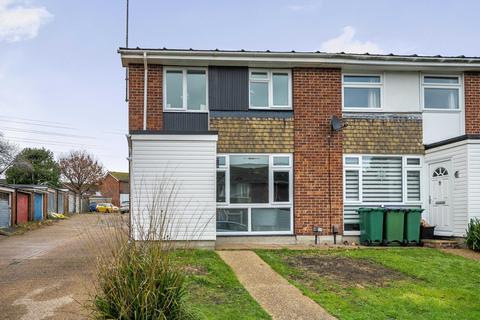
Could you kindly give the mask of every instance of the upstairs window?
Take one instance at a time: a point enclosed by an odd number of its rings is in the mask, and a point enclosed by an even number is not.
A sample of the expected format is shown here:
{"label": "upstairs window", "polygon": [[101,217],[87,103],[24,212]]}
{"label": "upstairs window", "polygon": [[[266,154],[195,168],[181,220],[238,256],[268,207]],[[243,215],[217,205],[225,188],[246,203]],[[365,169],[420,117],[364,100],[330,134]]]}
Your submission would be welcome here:
{"label": "upstairs window", "polygon": [[207,111],[207,73],[205,69],[191,68],[166,68],[165,73],[165,87],[164,89],[165,95],[164,99],[165,103],[164,109],[170,111]]}
{"label": "upstairs window", "polygon": [[288,70],[274,70],[254,69],[249,71],[250,109],[291,109],[291,72]]}
{"label": "upstairs window", "polygon": [[361,108],[376,109],[381,108],[382,82],[382,77],[379,75],[343,75],[343,101],[345,109],[356,109]]}
{"label": "upstairs window", "polygon": [[459,76],[423,76],[423,98],[424,108],[427,109],[454,110],[458,110],[460,107],[460,94],[461,84]]}

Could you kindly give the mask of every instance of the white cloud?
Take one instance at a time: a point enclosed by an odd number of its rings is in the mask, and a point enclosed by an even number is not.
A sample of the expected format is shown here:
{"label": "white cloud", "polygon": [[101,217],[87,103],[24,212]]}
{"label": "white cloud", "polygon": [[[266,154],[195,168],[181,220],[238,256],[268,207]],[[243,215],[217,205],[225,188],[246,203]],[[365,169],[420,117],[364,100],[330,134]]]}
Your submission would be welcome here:
{"label": "white cloud", "polygon": [[37,6],[37,7],[26,4],[25,1],[19,0],[0,0],[0,41],[14,42],[18,41],[31,39],[36,37],[40,27],[49,21],[53,16],[46,8]]}
{"label": "white cloud", "polygon": [[362,41],[354,39],[356,32],[355,28],[351,26],[347,26],[343,28],[343,32],[338,36],[334,38],[328,40],[322,43],[321,48],[322,51],[335,53],[337,52],[360,53],[375,53],[380,54],[385,52],[376,43],[369,41]]}

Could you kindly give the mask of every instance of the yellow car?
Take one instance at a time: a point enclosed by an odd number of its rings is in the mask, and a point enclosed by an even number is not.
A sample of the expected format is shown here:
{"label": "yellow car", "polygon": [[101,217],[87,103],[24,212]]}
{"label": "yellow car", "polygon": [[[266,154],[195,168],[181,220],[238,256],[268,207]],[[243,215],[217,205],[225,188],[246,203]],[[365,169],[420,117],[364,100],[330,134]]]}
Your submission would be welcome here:
{"label": "yellow car", "polygon": [[98,203],[96,207],[96,212],[103,213],[107,213],[118,212],[119,208],[110,203]]}

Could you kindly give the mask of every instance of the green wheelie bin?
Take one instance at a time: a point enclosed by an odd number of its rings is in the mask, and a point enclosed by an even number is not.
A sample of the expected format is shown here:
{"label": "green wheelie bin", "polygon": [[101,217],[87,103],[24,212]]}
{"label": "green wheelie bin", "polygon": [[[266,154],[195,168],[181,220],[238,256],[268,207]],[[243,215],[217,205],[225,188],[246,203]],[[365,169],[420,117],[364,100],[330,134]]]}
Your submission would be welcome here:
{"label": "green wheelie bin", "polygon": [[420,241],[420,225],[422,209],[414,208],[416,209],[410,209],[405,213],[404,232],[404,244],[409,245],[419,245]]}
{"label": "green wheelie bin", "polygon": [[383,230],[384,208],[359,208],[358,211],[360,218],[360,243],[364,245],[379,245],[382,243],[383,235]]}
{"label": "green wheelie bin", "polygon": [[402,245],[404,240],[404,231],[405,213],[405,209],[399,208],[389,208],[385,210],[384,226],[383,243],[385,245]]}

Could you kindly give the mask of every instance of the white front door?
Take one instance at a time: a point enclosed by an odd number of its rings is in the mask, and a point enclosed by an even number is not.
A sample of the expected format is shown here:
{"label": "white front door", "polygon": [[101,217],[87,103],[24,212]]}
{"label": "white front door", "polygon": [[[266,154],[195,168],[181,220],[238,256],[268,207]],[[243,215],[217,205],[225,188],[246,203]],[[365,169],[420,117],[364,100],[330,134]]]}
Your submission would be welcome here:
{"label": "white front door", "polygon": [[447,161],[431,164],[429,168],[430,186],[429,209],[429,224],[436,226],[435,233],[441,235],[450,235],[453,230],[452,226],[451,195],[451,178],[450,162]]}

